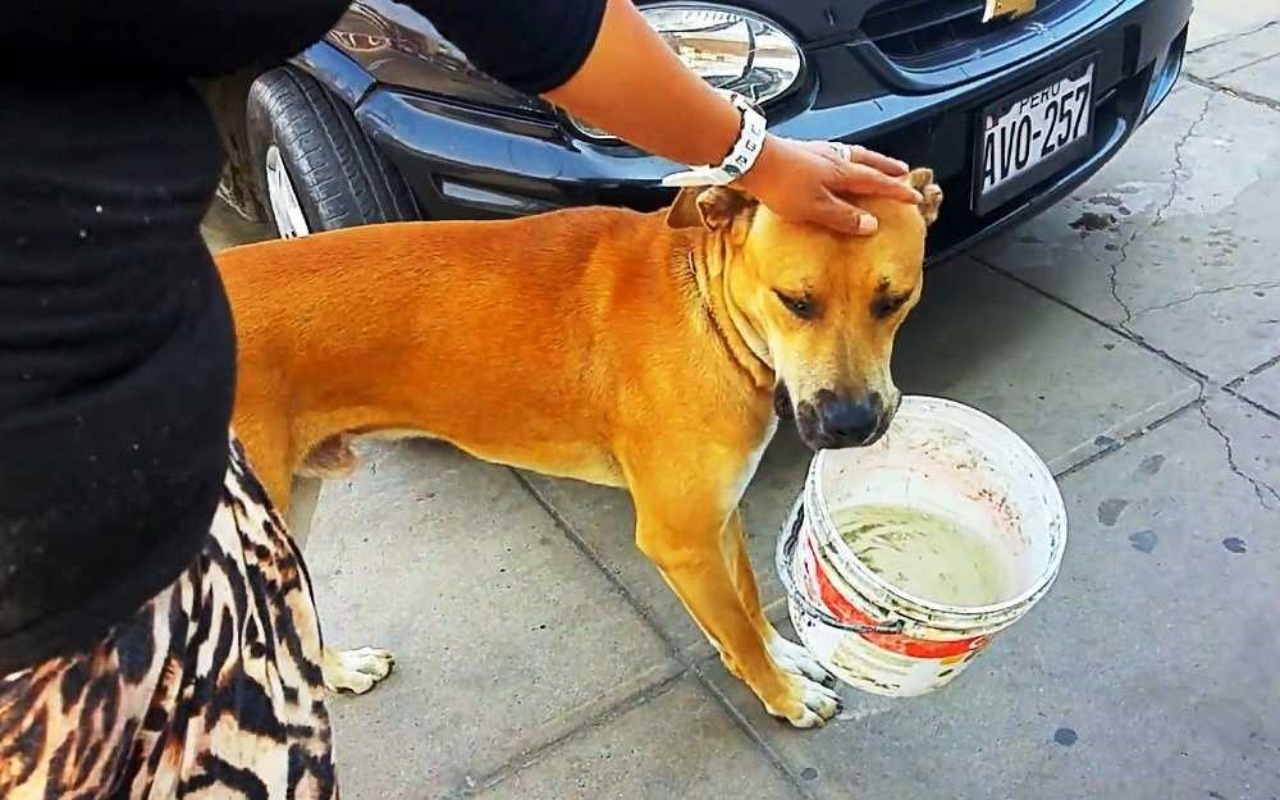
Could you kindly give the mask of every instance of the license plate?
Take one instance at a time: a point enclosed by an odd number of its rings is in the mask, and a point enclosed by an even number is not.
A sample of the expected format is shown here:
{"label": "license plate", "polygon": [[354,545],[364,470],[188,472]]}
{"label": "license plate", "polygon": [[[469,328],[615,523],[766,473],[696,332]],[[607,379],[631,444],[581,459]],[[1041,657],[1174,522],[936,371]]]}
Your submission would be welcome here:
{"label": "license plate", "polygon": [[1024,88],[989,105],[980,111],[976,149],[974,207],[976,213],[983,214],[1023,192],[1029,187],[1088,152],[1092,139],[1095,64],[1088,58],[1030,87]]}

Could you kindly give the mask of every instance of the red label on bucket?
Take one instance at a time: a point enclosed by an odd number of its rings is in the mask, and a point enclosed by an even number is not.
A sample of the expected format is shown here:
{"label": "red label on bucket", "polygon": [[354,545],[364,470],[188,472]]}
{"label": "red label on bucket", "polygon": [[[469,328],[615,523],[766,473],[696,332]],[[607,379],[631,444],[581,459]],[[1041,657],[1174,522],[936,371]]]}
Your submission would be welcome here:
{"label": "red label on bucket", "polygon": [[[859,636],[882,649],[918,659],[943,659],[977,652],[986,646],[989,636],[982,636],[946,641],[923,640],[896,633],[870,633],[858,632]],[[876,625],[882,623],[860,611],[849,602],[831,582],[820,559],[811,559],[811,563],[822,603],[840,621],[851,624]]]}

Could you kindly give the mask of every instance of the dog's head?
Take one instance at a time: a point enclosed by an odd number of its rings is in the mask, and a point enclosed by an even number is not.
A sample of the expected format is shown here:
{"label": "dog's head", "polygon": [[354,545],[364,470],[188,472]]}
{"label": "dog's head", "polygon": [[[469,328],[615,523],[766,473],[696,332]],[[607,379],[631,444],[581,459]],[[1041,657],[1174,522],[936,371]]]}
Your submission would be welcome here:
{"label": "dog's head", "polygon": [[789,394],[801,438],[813,449],[865,446],[874,442],[886,431],[902,396],[892,381],[890,363],[895,333],[921,294],[926,227],[936,219],[943,194],[929,169],[916,169],[902,179],[919,190],[925,199],[918,205],[876,198],[853,198],[855,203],[878,217],[878,233],[864,237],[840,235],[819,226],[786,222],[744,194],[728,188],[685,189],[668,212],[668,223],[678,228],[701,224],[721,238],[723,262],[713,268],[721,271],[729,311],[740,318],[744,333],[764,347],[776,373],[779,391]]}

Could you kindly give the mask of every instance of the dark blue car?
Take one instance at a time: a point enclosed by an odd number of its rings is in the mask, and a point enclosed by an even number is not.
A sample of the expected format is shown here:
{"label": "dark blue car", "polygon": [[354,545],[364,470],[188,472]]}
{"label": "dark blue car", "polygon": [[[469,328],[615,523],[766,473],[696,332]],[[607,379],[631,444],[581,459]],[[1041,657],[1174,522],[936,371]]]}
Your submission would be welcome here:
{"label": "dark blue car", "polygon": [[[1072,190],[1115,154],[1175,85],[1183,60],[1192,0],[734,0],[725,3],[663,2],[637,4],[687,64],[712,83],[753,96],[764,106],[773,130],[790,137],[858,142],[935,171],[948,199],[931,237],[931,258],[941,257],[1035,213]],[[282,236],[386,220],[502,217],[589,203],[656,209],[671,198],[658,181],[677,166],[638,151],[559,112],[541,100],[510,91],[478,71],[420,15],[392,0],[358,0],[326,38],[289,64],[246,76],[249,88],[222,92],[223,125],[233,159],[222,193],[244,212],[270,218]]]}

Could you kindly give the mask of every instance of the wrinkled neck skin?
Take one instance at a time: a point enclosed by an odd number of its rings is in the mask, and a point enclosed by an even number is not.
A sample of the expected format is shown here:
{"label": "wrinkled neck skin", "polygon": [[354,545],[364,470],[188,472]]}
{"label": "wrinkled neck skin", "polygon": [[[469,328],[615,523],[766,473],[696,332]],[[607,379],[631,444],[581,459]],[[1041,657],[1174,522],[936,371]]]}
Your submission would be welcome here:
{"label": "wrinkled neck skin", "polygon": [[708,232],[697,238],[690,253],[690,265],[695,277],[699,294],[716,331],[736,363],[747,373],[757,388],[772,390],[776,382],[776,376],[766,337],[752,319],[750,313],[737,302],[731,286],[734,271],[741,268],[740,255],[723,232]]}

